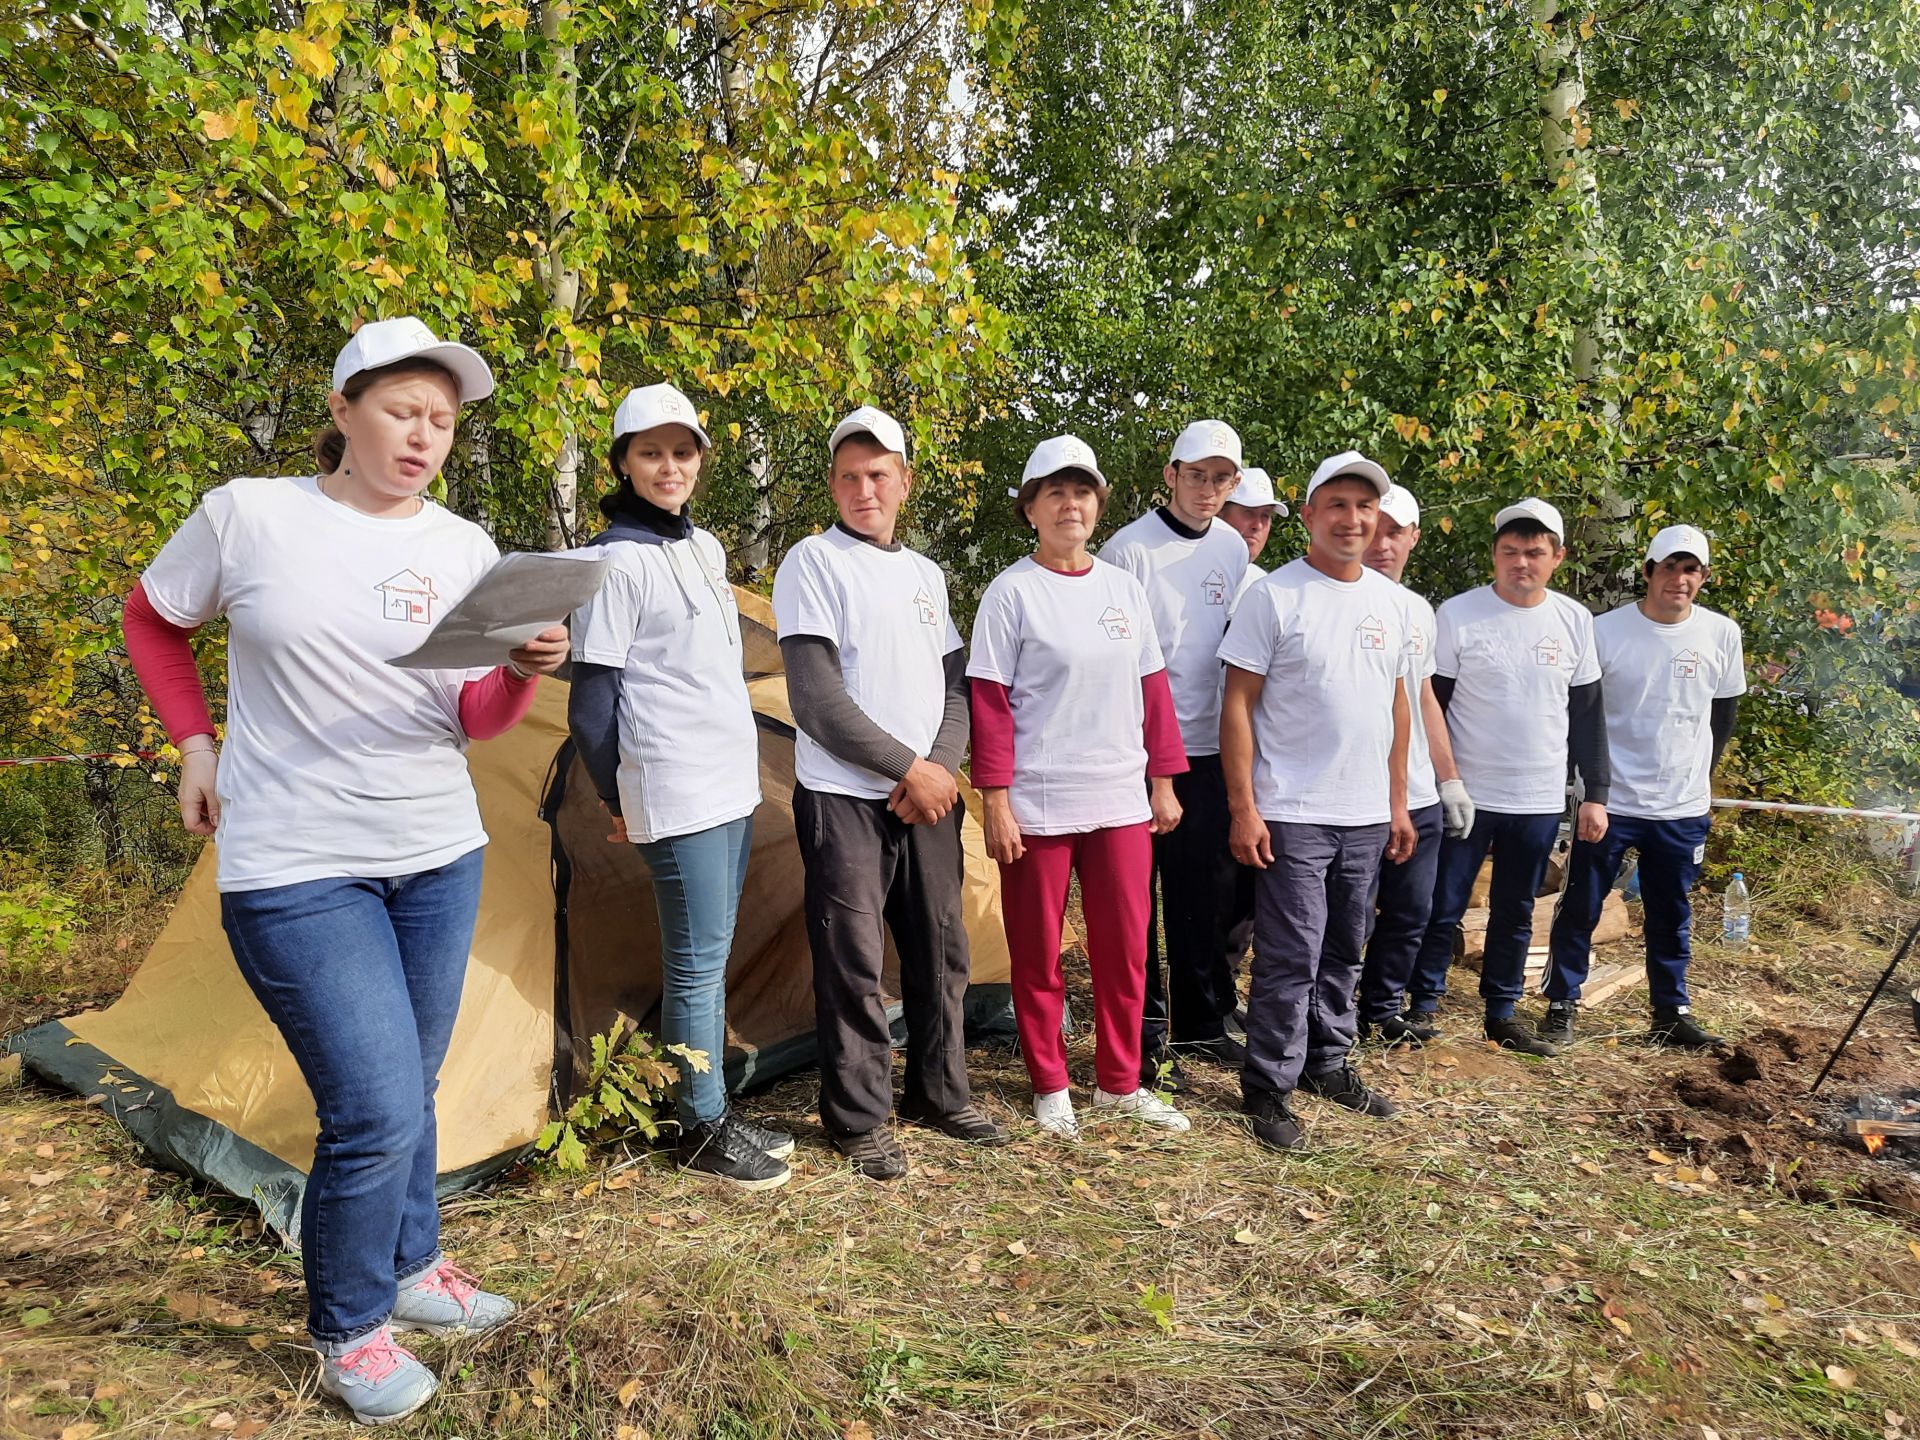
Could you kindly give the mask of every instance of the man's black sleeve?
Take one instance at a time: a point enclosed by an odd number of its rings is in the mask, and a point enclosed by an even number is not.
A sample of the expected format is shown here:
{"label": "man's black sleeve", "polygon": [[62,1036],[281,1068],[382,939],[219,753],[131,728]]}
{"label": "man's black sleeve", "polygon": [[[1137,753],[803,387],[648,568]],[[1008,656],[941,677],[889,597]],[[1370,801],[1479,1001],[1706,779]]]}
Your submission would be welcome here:
{"label": "man's black sleeve", "polygon": [[[786,673],[789,699],[796,724],[815,742],[842,761],[898,781],[904,779],[917,756],[912,749],[880,727],[854,701],[845,686],[837,645],[822,636],[798,635],[779,640]],[[965,745],[964,725],[960,744]]]}
{"label": "man's black sleeve", "polygon": [[963,646],[943,657],[946,694],[943,718],[927,758],[957,775],[965,758],[970,736],[970,714],[969,687],[966,671],[966,652]]}
{"label": "man's black sleeve", "polygon": [[617,782],[619,759],[618,708],[622,668],[576,661],[571,666],[568,707],[568,724],[575,746],[598,795],[616,817],[621,814]]}
{"label": "man's black sleeve", "polygon": [[1445,676],[1436,674],[1430,678],[1435,696],[1444,714],[1447,710],[1455,688],[1457,677]]}
{"label": "man's black sleeve", "polygon": [[1739,696],[1716,698],[1711,702],[1710,725],[1712,741],[1711,764],[1716,770],[1727,745],[1732,738],[1736,725]]}
{"label": "man's black sleeve", "polygon": [[1610,754],[1606,732],[1601,682],[1597,681],[1571,687],[1568,698],[1570,759],[1582,780],[1584,802],[1605,805],[1609,797],[1611,781]]}

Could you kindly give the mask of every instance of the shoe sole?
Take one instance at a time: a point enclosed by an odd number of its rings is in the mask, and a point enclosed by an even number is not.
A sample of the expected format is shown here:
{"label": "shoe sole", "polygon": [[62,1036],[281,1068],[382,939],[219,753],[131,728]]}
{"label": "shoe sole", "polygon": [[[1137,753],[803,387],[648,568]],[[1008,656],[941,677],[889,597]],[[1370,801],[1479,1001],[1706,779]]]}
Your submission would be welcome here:
{"label": "shoe sole", "polygon": [[1100,1123],[1107,1121],[1126,1121],[1173,1133],[1185,1133],[1191,1130],[1191,1118],[1181,1116],[1178,1123],[1163,1119],[1152,1119],[1134,1112],[1123,1111],[1110,1107],[1089,1107],[1089,1123]]}
{"label": "shoe sole", "polygon": [[422,1333],[437,1337],[455,1337],[485,1334],[502,1327],[514,1317],[517,1310],[488,1325],[475,1326],[464,1321],[448,1323],[409,1321],[393,1318],[389,1322],[390,1328],[397,1333],[403,1332]]}
{"label": "shoe sole", "polygon": [[1499,1040],[1492,1037],[1486,1037],[1504,1052],[1529,1055],[1539,1058],[1555,1058],[1560,1053],[1558,1047],[1547,1041],[1538,1041],[1531,1043]]}
{"label": "shoe sole", "polygon": [[974,1136],[943,1128],[937,1121],[912,1116],[902,1115],[901,1119],[904,1123],[957,1142],[991,1148],[1012,1144],[1013,1135],[1004,1130],[998,1130],[987,1136]]}
{"label": "shoe sole", "polygon": [[792,1170],[786,1167],[776,1176],[754,1179],[741,1179],[691,1167],[680,1167],[682,1174],[699,1180],[725,1185],[747,1192],[756,1192],[782,1187],[792,1179]]}
{"label": "shoe sole", "polygon": [[340,1402],[348,1411],[353,1423],[374,1427],[380,1427],[399,1423],[411,1417],[428,1404],[437,1394],[440,1382],[435,1378],[430,1389],[413,1405],[406,1410],[392,1415],[380,1416],[366,1415],[354,1408],[350,1400],[339,1391],[329,1387],[323,1375],[319,1387],[321,1392]]}

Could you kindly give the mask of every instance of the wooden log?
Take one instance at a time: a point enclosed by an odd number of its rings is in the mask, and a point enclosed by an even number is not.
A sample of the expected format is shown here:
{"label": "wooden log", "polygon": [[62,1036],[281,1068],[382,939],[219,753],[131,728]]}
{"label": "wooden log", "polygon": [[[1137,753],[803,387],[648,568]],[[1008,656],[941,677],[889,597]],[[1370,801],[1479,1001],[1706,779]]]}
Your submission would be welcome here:
{"label": "wooden log", "polygon": [[1920,1139],[1920,1120],[1908,1121],[1894,1121],[1867,1119],[1854,1119],[1844,1122],[1843,1129],[1849,1134],[1857,1136],[1874,1136],[1890,1138]]}
{"label": "wooden log", "polygon": [[[1625,903],[1618,892],[1609,892],[1592,937],[1592,944],[1602,945],[1626,938],[1632,933],[1631,919]],[[1459,940],[1456,952],[1457,958],[1476,963],[1484,951],[1489,912],[1484,905],[1469,909],[1463,916]],[[1535,902],[1529,949],[1544,951],[1549,942],[1557,895],[1540,896]]]}

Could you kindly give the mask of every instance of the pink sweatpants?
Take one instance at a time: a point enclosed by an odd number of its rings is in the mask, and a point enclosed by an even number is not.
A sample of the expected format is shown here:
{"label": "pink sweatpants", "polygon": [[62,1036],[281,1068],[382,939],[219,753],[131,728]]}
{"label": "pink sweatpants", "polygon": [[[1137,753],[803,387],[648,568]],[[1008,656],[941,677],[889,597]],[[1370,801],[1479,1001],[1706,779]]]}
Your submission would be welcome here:
{"label": "pink sweatpants", "polygon": [[1079,873],[1095,1008],[1096,1074],[1101,1090],[1128,1095],[1139,1087],[1152,848],[1148,825],[1144,823],[1069,835],[1023,837],[1025,852],[1020,861],[1001,865],[1003,913],[1011,960],[1011,985],[1019,1037],[1035,1094],[1053,1093],[1069,1087],[1065,1043],[1060,1032],[1065,991],[1060,956],[1062,924],[1072,873]]}

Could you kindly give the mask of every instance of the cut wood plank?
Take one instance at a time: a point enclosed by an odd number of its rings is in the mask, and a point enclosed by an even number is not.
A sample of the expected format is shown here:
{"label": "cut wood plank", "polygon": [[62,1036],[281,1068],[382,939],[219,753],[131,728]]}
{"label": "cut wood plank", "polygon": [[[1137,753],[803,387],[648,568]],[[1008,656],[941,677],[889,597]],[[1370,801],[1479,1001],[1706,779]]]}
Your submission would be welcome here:
{"label": "cut wood plank", "polygon": [[1590,1009],[1602,1005],[1628,990],[1644,984],[1646,980],[1644,963],[1606,964],[1595,967],[1582,987],[1581,1008]]}
{"label": "cut wood plank", "polygon": [[1851,1135],[1920,1139],[1920,1120],[1910,1121],[1893,1121],[1866,1119],[1855,1119],[1844,1122],[1843,1129]]}

